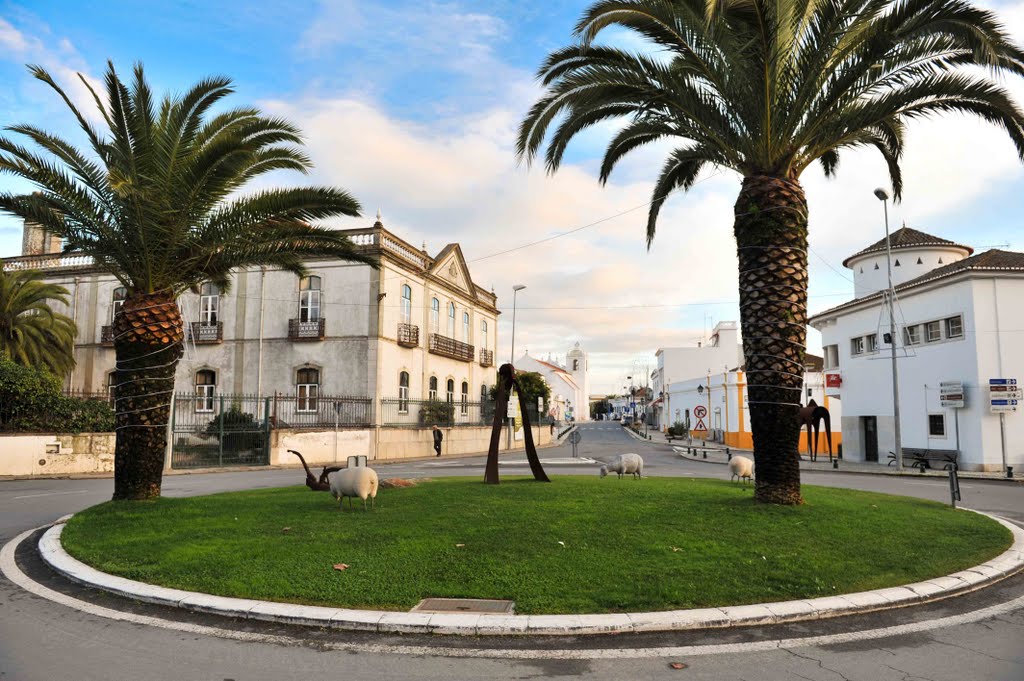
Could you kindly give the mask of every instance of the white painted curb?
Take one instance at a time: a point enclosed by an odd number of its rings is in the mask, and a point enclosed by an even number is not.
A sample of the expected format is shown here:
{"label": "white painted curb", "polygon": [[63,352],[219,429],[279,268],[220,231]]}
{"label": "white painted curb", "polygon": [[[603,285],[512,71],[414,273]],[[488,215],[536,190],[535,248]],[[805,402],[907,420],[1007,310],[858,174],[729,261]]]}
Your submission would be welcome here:
{"label": "white painted curb", "polygon": [[64,551],[60,539],[64,523],[56,524],[42,535],[38,547],[42,559],[60,574],[78,583],[140,601],[227,616],[321,627],[389,633],[422,633],[470,635],[569,635],[724,628],[811,620],[894,608],[951,597],[987,586],[1024,569],[1024,529],[995,516],[974,510],[997,521],[1012,531],[1014,540],[1011,548],[988,562],[954,574],[903,586],[821,598],[749,605],[657,612],[613,614],[545,615],[438,614],[358,610],[280,603],[215,596],[151,585],[103,573],[75,559]]}

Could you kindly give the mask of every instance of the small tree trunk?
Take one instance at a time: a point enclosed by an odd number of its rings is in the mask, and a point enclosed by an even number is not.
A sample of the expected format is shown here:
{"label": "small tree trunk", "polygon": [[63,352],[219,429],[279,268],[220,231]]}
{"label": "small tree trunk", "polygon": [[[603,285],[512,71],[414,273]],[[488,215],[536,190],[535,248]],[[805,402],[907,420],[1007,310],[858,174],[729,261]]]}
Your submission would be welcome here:
{"label": "small tree trunk", "polygon": [[176,365],[182,354],[183,326],[180,311],[174,298],[166,293],[134,294],[128,298],[112,323],[117,362],[116,385],[116,431],[114,500],[135,500],[155,498],[160,496],[170,410]]}
{"label": "small tree trunk", "polygon": [[807,313],[807,207],[804,192],[796,180],[767,176],[745,177],[736,205],[734,231],[737,242],[739,265],[740,313],[755,464],[755,500],[775,504],[801,504],[798,448],[800,428],[798,420],[803,382]]}

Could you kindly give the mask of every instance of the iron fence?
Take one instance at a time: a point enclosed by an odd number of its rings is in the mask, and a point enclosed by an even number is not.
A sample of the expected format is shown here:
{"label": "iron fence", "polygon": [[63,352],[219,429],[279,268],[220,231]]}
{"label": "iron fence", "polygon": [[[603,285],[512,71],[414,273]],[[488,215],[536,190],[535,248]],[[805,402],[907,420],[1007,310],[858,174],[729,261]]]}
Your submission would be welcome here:
{"label": "iron fence", "polygon": [[310,430],[318,430],[338,428],[370,427],[374,424],[373,399],[360,397],[312,396],[297,397],[293,395],[276,394],[271,398],[270,417],[271,427]]}
{"label": "iron fence", "polygon": [[172,442],[171,467],[175,469],[243,465],[269,465],[270,423],[270,398],[252,395],[179,394],[175,398],[172,413]]}
{"label": "iron fence", "polygon": [[[453,427],[492,426],[495,408],[495,401],[475,401],[419,400],[396,398],[386,398],[381,400],[380,417],[380,425],[384,427],[428,427],[434,425],[447,428]],[[527,409],[531,424],[547,425],[553,422],[552,418],[545,413],[539,420],[536,405],[528,405]]]}

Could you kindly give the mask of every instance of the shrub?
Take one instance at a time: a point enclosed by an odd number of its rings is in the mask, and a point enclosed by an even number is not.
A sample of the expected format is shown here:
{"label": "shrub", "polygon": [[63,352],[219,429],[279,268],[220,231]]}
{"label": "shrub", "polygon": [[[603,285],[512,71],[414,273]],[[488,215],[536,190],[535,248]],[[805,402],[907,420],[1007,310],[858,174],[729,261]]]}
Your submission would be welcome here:
{"label": "shrub", "polygon": [[206,436],[221,437],[222,432],[222,445],[225,450],[236,451],[251,449],[262,449],[264,438],[264,430],[261,423],[253,414],[242,411],[236,404],[213,418],[207,426],[205,432]]}
{"label": "shrub", "polygon": [[443,426],[452,424],[454,420],[455,403],[444,400],[429,400],[422,403],[420,407],[419,418],[421,424],[427,426],[436,425]]}
{"label": "shrub", "polygon": [[20,366],[9,360],[0,360],[0,432],[106,432],[114,430],[114,412],[105,401],[84,399],[62,395],[61,381],[47,372],[29,367]]}

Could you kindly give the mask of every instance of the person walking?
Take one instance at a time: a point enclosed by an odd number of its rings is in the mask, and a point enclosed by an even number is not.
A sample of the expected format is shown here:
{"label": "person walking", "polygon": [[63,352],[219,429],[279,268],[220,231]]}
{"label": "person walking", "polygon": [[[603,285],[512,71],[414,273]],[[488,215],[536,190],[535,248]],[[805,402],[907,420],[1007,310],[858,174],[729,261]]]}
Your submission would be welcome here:
{"label": "person walking", "polygon": [[441,445],[443,438],[443,434],[441,430],[436,425],[432,425],[433,437],[433,446],[437,457],[441,457]]}

